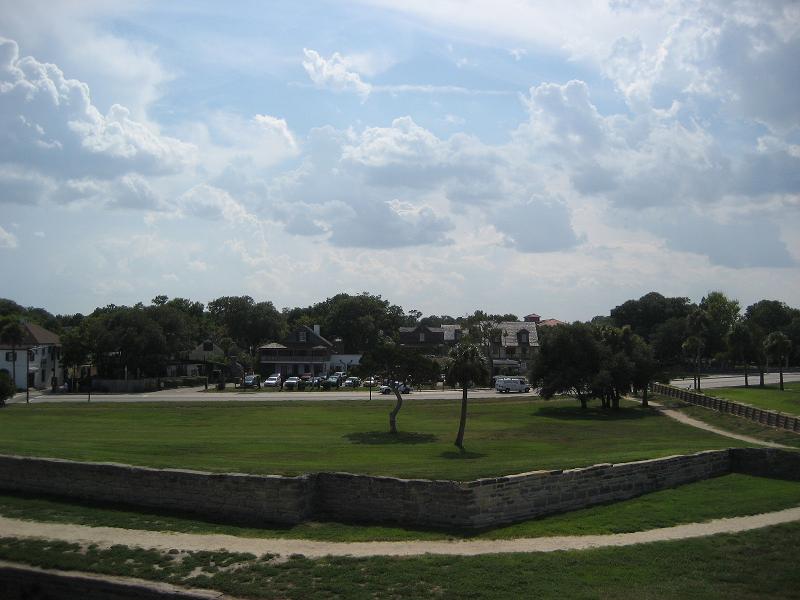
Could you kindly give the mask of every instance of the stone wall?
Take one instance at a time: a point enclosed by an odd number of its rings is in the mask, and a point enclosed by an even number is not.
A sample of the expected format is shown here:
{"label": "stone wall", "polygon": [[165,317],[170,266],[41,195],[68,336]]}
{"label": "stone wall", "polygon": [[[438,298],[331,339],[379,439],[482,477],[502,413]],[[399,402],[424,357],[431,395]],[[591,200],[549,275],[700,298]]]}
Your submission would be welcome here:
{"label": "stone wall", "polygon": [[328,519],[349,522],[397,523],[409,526],[428,526],[446,528],[483,528],[516,522],[540,516],[623,500],[656,491],[733,472],[800,480],[800,452],[753,448],[710,451],[620,464],[600,464],[585,468],[533,472],[467,482],[416,480],[337,473],[321,473],[290,477],[208,473],[169,469],[154,469],[107,463],[91,463],[0,455],[0,489],[63,496],[87,500],[118,502],[137,506],[194,513],[217,521],[262,524]]}
{"label": "stone wall", "polygon": [[125,503],[130,505],[193,513],[207,518],[229,522],[256,523],[296,523],[307,519],[311,513],[314,482],[313,476],[288,477],[236,474],[222,474],[172,469],[157,469],[110,463],[93,463],[29,457],[0,456],[0,489],[56,495],[86,500]]}
{"label": "stone wall", "polygon": [[778,479],[800,481],[800,452],[768,448],[738,448],[730,450],[731,458],[731,468],[733,472]]}
{"label": "stone wall", "polygon": [[670,397],[674,397],[684,401],[720,412],[744,418],[765,425],[800,433],[800,418],[773,411],[760,409],[749,405],[705,395],[663,384],[653,383],[649,386],[653,392]]}

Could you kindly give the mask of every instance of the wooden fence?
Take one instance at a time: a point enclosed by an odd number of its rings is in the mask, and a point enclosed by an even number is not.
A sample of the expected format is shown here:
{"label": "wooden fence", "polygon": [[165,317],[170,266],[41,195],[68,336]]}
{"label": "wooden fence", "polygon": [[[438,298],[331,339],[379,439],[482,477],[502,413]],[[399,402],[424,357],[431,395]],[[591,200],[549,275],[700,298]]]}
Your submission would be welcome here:
{"label": "wooden fence", "polygon": [[800,417],[792,416],[777,412],[757,408],[752,406],[701,394],[688,390],[656,383],[651,383],[650,388],[652,392],[671,397],[677,398],[686,402],[724,413],[744,418],[765,425],[800,433]]}

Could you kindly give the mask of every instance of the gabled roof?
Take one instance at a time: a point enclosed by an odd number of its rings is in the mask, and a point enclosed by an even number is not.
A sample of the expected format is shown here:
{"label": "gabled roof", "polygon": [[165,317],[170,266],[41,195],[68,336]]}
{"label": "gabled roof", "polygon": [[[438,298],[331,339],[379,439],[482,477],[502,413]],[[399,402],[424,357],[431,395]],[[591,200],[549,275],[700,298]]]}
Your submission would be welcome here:
{"label": "gabled roof", "polygon": [[[33,347],[45,345],[60,345],[60,337],[56,334],[46,329],[35,323],[21,321],[20,324],[23,334],[20,343],[17,347],[20,348]],[[10,348],[10,345],[5,343],[1,346],[5,348]]]}
{"label": "gabled roof", "polygon": [[539,325],[542,326],[553,326],[565,324],[567,323],[557,319],[551,318],[552,319],[547,319],[540,322]]}
{"label": "gabled roof", "polygon": [[462,330],[461,325],[455,324],[445,324],[440,327],[444,333],[444,337],[445,341],[455,341],[456,337],[456,332]]}

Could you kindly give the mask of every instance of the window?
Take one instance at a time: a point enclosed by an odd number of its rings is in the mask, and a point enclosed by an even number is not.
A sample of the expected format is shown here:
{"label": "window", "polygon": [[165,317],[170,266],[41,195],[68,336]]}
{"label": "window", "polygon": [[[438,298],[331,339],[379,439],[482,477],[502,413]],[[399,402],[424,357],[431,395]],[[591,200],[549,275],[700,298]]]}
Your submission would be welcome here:
{"label": "window", "polygon": [[303,331],[299,331],[301,332],[298,332],[298,341],[301,342],[306,342],[307,340],[307,332]]}
{"label": "window", "polygon": [[5,355],[5,360],[8,362],[12,362],[16,360],[16,352],[14,351],[12,352],[6,352]]}
{"label": "window", "polygon": [[518,339],[519,343],[523,345],[527,345],[529,342],[529,333],[526,331],[520,331]]}
{"label": "window", "polygon": [[419,342],[425,342],[425,333],[420,333],[419,336]]}

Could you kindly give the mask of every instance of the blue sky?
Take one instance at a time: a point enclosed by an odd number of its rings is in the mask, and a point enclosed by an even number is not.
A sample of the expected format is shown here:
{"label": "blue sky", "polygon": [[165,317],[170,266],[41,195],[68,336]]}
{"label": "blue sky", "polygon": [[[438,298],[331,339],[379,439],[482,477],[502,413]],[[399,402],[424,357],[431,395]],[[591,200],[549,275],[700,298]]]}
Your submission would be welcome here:
{"label": "blue sky", "polygon": [[57,312],[88,312],[98,305],[147,302],[158,293],[206,301],[222,295],[245,294],[283,306],[306,305],[342,291],[369,291],[425,313],[463,314],[477,309],[583,320],[651,290],[698,299],[717,288],[747,304],[767,296],[800,306],[800,9],[797,2],[575,1],[562,8],[546,2],[428,0],[288,3],[0,1],[0,275],[7,283],[1,295]]}

